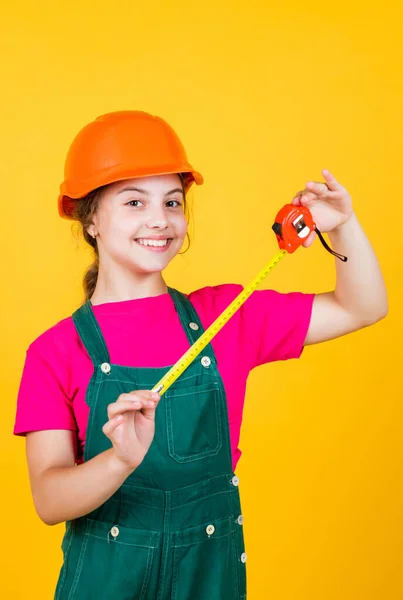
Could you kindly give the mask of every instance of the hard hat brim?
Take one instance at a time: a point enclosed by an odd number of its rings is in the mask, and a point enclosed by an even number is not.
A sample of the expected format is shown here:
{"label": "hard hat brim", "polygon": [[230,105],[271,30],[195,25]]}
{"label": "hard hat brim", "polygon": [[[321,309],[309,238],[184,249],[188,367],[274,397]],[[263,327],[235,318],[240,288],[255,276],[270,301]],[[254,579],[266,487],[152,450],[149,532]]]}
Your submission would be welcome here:
{"label": "hard hat brim", "polygon": [[60,187],[60,193],[58,197],[58,210],[60,217],[68,219],[74,219],[72,212],[75,204],[79,199],[84,197],[93,190],[103,186],[128,179],[132,179],[160,175],[177,174],[181,173],[190,175],[189,180],[188,189],[194,181],[198,185],[202,185],[204,181],[201,173],[195,170],[189,170],[189,165],[182,168],[177,166],[174,168],[165,167],[155,173],[155,167],[148,170],[143,168],[141,174],[138,170],[120,169],[115,167],[107,170],[101,175],[98,173],[92,182],[91,178],[84,181],[73,181],[63,182]]}

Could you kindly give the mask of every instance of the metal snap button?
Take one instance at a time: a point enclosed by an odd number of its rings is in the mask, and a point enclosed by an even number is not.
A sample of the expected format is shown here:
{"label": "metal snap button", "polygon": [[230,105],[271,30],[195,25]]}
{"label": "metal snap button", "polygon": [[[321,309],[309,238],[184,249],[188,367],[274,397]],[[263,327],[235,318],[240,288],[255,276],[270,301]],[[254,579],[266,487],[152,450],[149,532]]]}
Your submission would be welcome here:
{"label": "metal snap button", "polygon": [[189,322],[189,326],[192,330],[196,331],[199,330],[199,326],[196,323],[192,322],[190,324]]}
{"label": "metal snap button", "polygon": [[236,486],[235,487],[239,486],[239,482],[240,482],[239,478],[236,476],[234,476],[231,481],[232,485]]}
{"label": "metal snap button", "polygon": [[244,521],[244,519],[243,515],[239,515],[238,520],[237,518],[237,522],[239,525],[243,525]]}
{"label": "metal snap button", "polygon": [[215,527],[212,525],[208,525],[206,528],[206,532],[209,536],[213,535],[215,531]]}
{"label": "metal snap button", "polygon": [[111,535],[115,538],[119,535],[119,528],[117,526],[113,526],[110,531]]}
{"label": "metal snap button", "polygon": [[105,374],[109,374],[111,370],[111,367],[109,363],[104,363],[101,365],[101,369]]}
{"label": "metal snap button", "polygon": [[202,363],[203,367],[208,368],[211,364],[211,360],[208,356],[204,356],[201,360],[201,365]]}
{"label": "metal snap button", "polygon": [[241,561],[242,563],[246,563],[247,559],[247,557],[246,553],[243,553],[241,556]]}

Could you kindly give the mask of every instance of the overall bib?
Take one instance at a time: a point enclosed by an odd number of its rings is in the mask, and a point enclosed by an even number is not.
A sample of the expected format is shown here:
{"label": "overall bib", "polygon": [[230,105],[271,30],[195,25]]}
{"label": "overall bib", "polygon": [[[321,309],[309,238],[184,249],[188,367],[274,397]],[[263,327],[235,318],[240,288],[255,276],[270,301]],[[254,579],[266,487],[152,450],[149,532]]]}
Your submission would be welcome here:
{"label": "overall bib", "polygon": [[[56,589],[55,600],[242,600],[246,598],[246,579],[244,542],[238,480],[232,471],[232,467],[226,395],[213,350],[210,344],[161,398],[156,411],[154,439],[143,461],[109,500],[90,513],[67,523],[62,545],[64,559]],[[101,430],[107,419],[107,406],[116,401],[120,394],[142,389],[151,389],[170,368],[135,368],[110,364],[108,350],[89,300],[72,315],[75,327],[94,365],[94,372],[87,390],[86,401],[90,408],[84,455],[85,461],[110,448],[111,443]],[[168,288],[190,345],[202,335],[203,327],[190,301],[181,292]]]}

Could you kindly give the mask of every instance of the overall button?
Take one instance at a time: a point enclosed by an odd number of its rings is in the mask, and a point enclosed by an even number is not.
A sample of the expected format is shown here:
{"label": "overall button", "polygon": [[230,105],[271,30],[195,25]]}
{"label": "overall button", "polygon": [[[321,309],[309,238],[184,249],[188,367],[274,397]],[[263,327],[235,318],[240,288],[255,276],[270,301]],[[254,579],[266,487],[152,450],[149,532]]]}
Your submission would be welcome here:
{"label": "overall button", "polygon": [[196,323],[192,322],[190,324],[189,322],[189,326],[192,330],[196,331],[199,330],[199,326]]}
{"label": "overall button", "polygon": [[236,476],[234,476],[231,481],[232,485],[236,486],[235,487],[239,486],[239,482],[240,482],[238,477]]}
{"label": "overall button", "polygon": [[115,538],[119,535],[119,528],[117,526],[113,526],[110,531],[111,535]]}
{"label": "overall button", "polygon": [[206,368],[210,366],[211,364],[211,360],[208,356],[204,356],[201,360],[201,364]]}
{"label": "overall button", "polygon": [[246,563],[247,559],[247,557],[246,553],[244,553],[242,554],[240,559],[242,563]]}
{"label": "overall button", "polygon": [[244,519],[243,515],[240,515],[237,520],[237,522],[239,525],[243,525],[244,521]]}
{"label": "overall button", "polygon": [[208,525],[206,528],[206,532],[209,536],[213,535],[215,531],[215,527],[212,525]]}
{"label": "overall button", "polygon": [[109,374],[111,370],[111,367],[109,363],[104,363],[101,365],[101,369],[105,374]]}

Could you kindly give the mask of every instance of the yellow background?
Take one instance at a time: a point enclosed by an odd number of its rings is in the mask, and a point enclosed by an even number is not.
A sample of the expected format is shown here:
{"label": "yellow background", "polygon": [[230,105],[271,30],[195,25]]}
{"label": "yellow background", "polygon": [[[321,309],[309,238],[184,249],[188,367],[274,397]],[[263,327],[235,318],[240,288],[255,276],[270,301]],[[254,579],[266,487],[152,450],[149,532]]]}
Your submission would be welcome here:
{"label": "yellow background", "polygon": [[[399,0],[375,3],[347,1],[231,2],[80,1],[10,3],[3,9],[0,27],[1,74],[1,290],[1,395],[3,410],[1,442],[1,597],[9,599],[51,599],[61,560],[60,541],[64,526],[45,527],[35,515],[28,486],[23,439],[12,438],[17,391],[27,346],[37,335],[74,311],[81,298],[81,277],[90,255],[72,235],[70,224],[57,216],[56,200],[68,144],[83,125],[105,111],[137,108],[164,116],[182,137],[192,163],[205,175],[205,185],[194,192],[192,249],[168,268],[167,281],[186,292],[208,284],[230,282],[248,283],[278,248],[270,226],[278,209],[311,179],[321,180],[321,168],[328,168],[351,193],[359,217],[378,254],[388,286],[390,305],[389,317],[373,327],[341,339],[306,349],[301,360],[264,366],[253,372],[249,381],[241,443],[244,454],[239,466],[248,557],[249,599],[254,600],[397,600],[403,598],[401,343],[402,329],[400,314],[402,243],[401,175],[402,145],[402,6]],[[317,241],[310,250],[302,249],[281,263],[265,284],[278,290],[325,291],[334,285],[334,262]]]}

